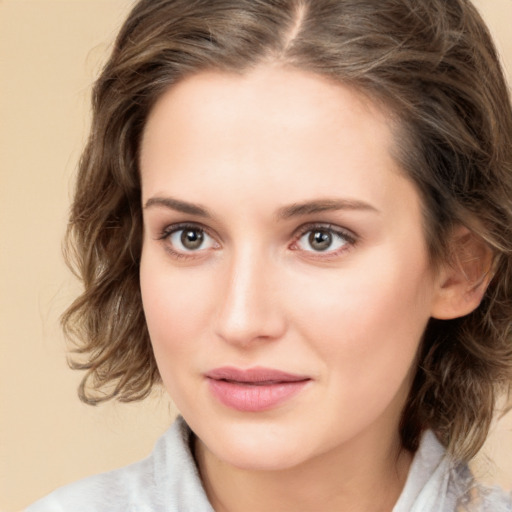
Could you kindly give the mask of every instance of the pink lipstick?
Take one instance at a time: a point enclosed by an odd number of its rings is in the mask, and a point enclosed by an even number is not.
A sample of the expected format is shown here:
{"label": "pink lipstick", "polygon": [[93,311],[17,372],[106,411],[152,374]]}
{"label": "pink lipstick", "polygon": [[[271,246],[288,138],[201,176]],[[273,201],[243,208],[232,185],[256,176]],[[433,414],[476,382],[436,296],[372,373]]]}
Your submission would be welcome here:
{"label": "pink lipstick", "polygon": [[257,412],[274,408],[299,393],[311,379],[305,376],[292,374],[268,368],[258,367],[243,370],[232,367],[222,367],[210,371],[205,374],[211,391],[220,402],[226,406],[244,412]]}

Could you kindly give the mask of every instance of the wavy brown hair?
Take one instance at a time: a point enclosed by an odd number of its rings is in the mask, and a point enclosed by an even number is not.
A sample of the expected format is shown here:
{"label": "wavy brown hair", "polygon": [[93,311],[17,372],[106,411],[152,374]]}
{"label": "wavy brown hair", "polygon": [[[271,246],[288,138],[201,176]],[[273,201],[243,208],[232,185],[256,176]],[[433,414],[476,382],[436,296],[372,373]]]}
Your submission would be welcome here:
{"label": "wavy brown hair", "polygon": [[165,91],[187,76],[209,69],[241,73],[266,60],[313,72],[359,90],[385,106],[394,120],[395,146],[393,150],[405,174],[416,184],[423,200],[425,233],[433,264],[448,257],[447,241],[453,226],[465,225],[492,249],[494,256],[494,276],[478,309],[461,319],[429,322],[419,351],[417,371],[401,421],[401,435],[404,448],[415,451],[422,431],[430,427],[457,458],[468,459],[477,452],[487,435],[499,392],[509,392],[512,379],[512,112],[507,88],[490,35],[477,11],[468,0],[227,0],[140,0],[133,8],[119,34],[110,57],[94,87],[92,127],[89,140],[81,159],[67,237],[69,258],[85,289],[64,315],[63,325],[75,344],[74,368],[87,370],[78,393],[85,402],[93,404],[115,397],[123,402],[145,398],[159,378],[144,317],[139,286],[139,264],[142,236],[140,186],[138,163],[141,135],[152,106]]}

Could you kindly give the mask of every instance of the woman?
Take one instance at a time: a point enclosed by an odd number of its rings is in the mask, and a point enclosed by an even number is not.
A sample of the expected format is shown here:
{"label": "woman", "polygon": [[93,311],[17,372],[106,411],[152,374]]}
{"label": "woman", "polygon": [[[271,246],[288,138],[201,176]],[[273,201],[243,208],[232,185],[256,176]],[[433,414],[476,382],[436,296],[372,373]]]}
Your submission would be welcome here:
{"label": "woman", "polygon": [[27,510],[186,510],[201,511],[312,510],[397,511],[512,510],[512,502],[504,494],[477,486],[466,465],[485,441],[500,393],[509,391],[512,378],[511,302],[512,267],[512,111],[506,86],[490,36],[476,11],[467,0],[215,0],[141,0],[133,7],[94,90],[92,133],[81,162],[68,236],[85,290],[67,312],[63,323],[84,357],[73,365],[87,371],[79,395],[89,404],[112,398],[124,401],[142,399],[161,380],[182,415],[143,462],[60,489]]}

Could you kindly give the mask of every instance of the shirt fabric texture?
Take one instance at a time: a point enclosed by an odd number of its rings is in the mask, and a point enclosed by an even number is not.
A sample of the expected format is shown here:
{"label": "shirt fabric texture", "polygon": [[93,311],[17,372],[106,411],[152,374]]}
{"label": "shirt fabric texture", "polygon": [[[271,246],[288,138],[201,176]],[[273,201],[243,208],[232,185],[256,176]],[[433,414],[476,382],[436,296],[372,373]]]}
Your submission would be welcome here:
{"label": "shirt fabric texture", "polygon": [[[59,489],[28,507],[25,512],[214,512],[204,491],[190,447],[192,433],[183,418],[179,417],[157,442],[150,456],[138,462],[116,470],[86,478]],[[454,465],[432,432],[427,431],[413,460],[405,486],[392,512],[512,512],[512,498],[498,489],[484,488],[475,484],[466,465]]]}

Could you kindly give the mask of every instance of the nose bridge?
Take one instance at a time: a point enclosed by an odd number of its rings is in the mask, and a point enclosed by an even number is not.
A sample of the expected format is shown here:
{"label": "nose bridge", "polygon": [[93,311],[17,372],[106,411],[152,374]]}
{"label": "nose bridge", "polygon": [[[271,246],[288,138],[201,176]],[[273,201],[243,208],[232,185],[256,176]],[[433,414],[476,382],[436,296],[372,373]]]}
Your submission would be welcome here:
{"label": "nose bridge", "polygon": [[283,334],[285,327],[285,321],[277,300],[277,288],[273,277],[275,269],[273,264],[258,251],[253,244],[249,243],[233,253],[228,265],[223,283],[224,289],[220,295],[222,299],[220,303],[216,328],[217,334],[230,343],[246,344],[255,340],[276,339]]}

